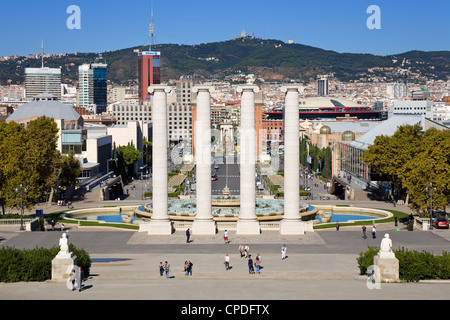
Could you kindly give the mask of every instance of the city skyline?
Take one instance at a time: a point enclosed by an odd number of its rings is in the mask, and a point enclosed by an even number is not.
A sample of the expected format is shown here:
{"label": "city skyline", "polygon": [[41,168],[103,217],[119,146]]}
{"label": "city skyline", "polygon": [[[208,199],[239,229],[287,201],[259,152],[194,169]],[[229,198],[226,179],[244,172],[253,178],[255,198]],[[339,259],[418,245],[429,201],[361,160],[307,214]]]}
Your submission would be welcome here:
{"label": "city skyline", "polygon": [[[82,0],[76,2],[64,0],[49,5],[26,0],[19,3],[6,3],[2,5],[3,12],[20,12],[20,14],[6,14],[0,23],[0,27],[8,32],[2,33],[1,40],[6,45],[0,48],[0,56],[38,54],[43,39],[46,53],[102,52],[150,44],[149,26],[153,7],[155,30],[154,44],[172,43],[192,45],[209,42],[218,42],[235,38],[244,30],[250,35],[266,39],[290,40],[294,42],[339,52],[368,53],[379,55],[397,54],[412,50],[431,51],[450,50],[450,46],[442,40],[450,36],[450,30],[445,24],[444,14],[450,9],[450,2],[432,1],[432,5],[425,6],[420,0],[390,2],[385,0],[369,1],[348,1],[336,3],[330,0],[313,3],[305,1],[286,1],[274,3],[268,1],[244,2],[231,1],[224,4],[214,4],[201,0],[194,4],[176,0],[169,5],[161,1],[138,0],[125,3],[118,1],[98,1],[94,3]],[[73,4],[80,8],[80,29],[68,29],[67,24],[71,16],[69,9]],[[368,9],[372,4],[380,8],[380,29],[370,29],[367,25],[373,14]]]}

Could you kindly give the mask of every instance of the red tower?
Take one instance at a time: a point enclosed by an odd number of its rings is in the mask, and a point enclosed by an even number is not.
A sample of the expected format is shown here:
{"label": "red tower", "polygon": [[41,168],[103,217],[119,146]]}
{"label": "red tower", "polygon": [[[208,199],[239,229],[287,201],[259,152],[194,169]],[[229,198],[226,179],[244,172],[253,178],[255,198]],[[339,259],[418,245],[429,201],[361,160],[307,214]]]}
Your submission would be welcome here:
{"label": "red tower", "polygon": [[139,52],[138,61],[138,70],[139,92],[139,97],[140,101],[144,101],[148,100],[149,95],[148,91],[148,87],[153,84],[161,84],[160,59],[160,52],[148,51]]}

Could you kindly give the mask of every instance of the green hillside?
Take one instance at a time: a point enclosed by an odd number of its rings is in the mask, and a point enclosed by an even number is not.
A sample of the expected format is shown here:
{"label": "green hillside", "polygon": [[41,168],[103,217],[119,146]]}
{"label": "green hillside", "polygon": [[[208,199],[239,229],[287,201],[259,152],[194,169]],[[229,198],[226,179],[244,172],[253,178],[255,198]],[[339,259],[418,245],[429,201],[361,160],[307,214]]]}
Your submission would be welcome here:
{"label": "green hillside", "polygon": [[[163,80],[176,79],[183,75],[193,75],[220,78],[238,72],[253,73],[268,80],[280,80],[299,79],[305,81],[313,79],[318,75],[332,73],[342,81],[356,80],[366,76],[369,68],[380,68],[401,67],[431,78],[444,78],[450,75],[450,51],[427,52],[419,51],[412,51],[392,56],[380,56],[369,54],[361,54],[341,53],[299,44],[289,44],[276,40],[265,40],[249,38],[212,43],[195,45],[162,44],[154,46],[153,50],[161,51],[161,63]],[[108,64],[108,79],[116,83],[128,83],[137,80],[137,55],[135,49],[147,50],[144,46],[124,49],[101,53],[102,61]],[[96,53],[78,53],[59,58],[55,57],[45,59],[45,66],[50,67],[62,67],[63,77],[63,82],[77,81],[79,64],[94,62],[100,55]],[[40,67],[40,60],[23,58],[0,62],[0,84],[21,84],[24,80],[24,68],[29,67]],[[402,66],[403,61],[408,62]]]}

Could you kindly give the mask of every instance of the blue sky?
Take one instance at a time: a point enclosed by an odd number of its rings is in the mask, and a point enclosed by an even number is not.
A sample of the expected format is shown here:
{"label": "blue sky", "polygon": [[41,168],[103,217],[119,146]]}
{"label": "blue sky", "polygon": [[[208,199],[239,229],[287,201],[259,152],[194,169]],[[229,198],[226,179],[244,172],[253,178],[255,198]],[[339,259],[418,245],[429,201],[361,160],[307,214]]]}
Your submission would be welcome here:
{"label": "blue sky", "polygon": [[[195,44],[228,40],[240,35],[243,29],[265,39],[292,40],[299,43],[339,52],[370,53],[381,55],[395,54],[411,50],[435,51],[440,50],[450,50],[449,0],[319,0],[280,0],[276,1],[232,0],[225,1],[199,0],[109,0],[24,0],[20,1],[2,1],[0,25],[0,56],[17,54],[22,55],[39,53],[43,38],[46,53],[75,52],[100,52],[150,44],[149,29],[151,6],[154,11],[155,43]],[[70,5],[78,5],[81,11],[81,30],[69,30],[65,24],[70,16],[66,11]],[[370,5],[377,5],[381,11],[381,29],[369,30],[365,22],[372,15],[365,12]]]}

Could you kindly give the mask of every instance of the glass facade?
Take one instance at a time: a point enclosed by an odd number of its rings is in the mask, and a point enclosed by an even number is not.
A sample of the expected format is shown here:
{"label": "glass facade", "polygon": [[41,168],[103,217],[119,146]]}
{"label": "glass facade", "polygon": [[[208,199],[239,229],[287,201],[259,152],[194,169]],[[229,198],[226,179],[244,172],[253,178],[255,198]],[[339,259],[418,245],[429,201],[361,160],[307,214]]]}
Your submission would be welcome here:
{"label": "glass facade", "polygon": [[338,142],[338,147],[336,151],[338,152],[337,156],[340,160],[338,164],[340,172],[350,173],[351,175],[356,177],[361,180],[366,181],[370,181],[370,168],[361,160],[364,150],[354,147],[344,142]]}
{"label": "glass facade", "polygon": [[96,111],[99,114],[106,111],[107,107],[107,70],[106,65],[93,65],[93,102],[97,107]]}

